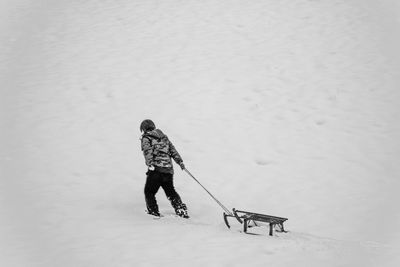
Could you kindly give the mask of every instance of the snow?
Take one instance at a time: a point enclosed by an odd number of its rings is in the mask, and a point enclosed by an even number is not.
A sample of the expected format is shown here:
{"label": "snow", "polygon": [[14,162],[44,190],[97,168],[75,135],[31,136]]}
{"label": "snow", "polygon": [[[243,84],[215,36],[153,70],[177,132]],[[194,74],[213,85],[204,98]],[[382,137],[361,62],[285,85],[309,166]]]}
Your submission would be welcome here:
{"label": "snow", "polygon": [[[399,87],[400,4],[393,0],[378,1],[230,1],[158,1],[152,0],[54,1],[4,0],[0,3],[0,89],[1,95],[0,130],[0,266],[219,266],[395,266],[399,265],[400,215],[398,206],[400,142]],[[188,206],[191,219],[185,220],[171,216],[173,211],[161,190],[157,195],[163,218],[156,221],[144,213],[143,190],[146,170],[140,146],[139,122],[149,117],[167,134],[183,157],[188,170],[227,207],[287,217],[286,228],[289,232],[268,236],[268,227],[251,228],[247,234],[242,233],[242,226],[231,218],[231,230],[224,225],[220,208],[200,186],[185,173],[176,168],[175,186]]]}

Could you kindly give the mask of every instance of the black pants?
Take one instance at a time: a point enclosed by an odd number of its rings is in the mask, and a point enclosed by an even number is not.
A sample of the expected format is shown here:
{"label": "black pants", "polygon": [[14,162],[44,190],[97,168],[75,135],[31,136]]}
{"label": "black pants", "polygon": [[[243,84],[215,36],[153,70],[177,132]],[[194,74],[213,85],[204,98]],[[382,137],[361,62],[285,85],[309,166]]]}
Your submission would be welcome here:
{"label": "black pants", "polygon": [[155,196],[158,191],[160,187],[162,187],[167,197],[171,202],[171,203],[175,209],[175,203],[182,203],[179,195],[176,191],[173,184],[173,174],[167,173],[163,173],[155,171],[150,171],[150,169],[147,173],[147,177],[145,186],[144,191],[147,208],[149,212],[155,211],[159,212],[157,202]]}

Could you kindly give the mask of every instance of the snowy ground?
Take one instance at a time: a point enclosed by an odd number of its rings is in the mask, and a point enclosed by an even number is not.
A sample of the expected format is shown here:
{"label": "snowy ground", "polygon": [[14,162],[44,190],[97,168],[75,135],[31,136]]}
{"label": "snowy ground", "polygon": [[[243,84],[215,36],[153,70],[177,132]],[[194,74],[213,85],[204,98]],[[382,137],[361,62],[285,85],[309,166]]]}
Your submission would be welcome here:
{"label": "snowy ground", "polygon": [[[253,1],[157,1],[153,0],[53,1],[1,0],[0,5],[0,257],[0,266],[211,266],[392,266],[399,265],[400,217],[398,205],[400,179],[400,94],[399,57],[400,5],[394,1],[338,1],[273,0]],[[161,191],[158,196],[161,211],[167,217],[155,221],[144,213],[143,189],[146,170],[140,148],[139,123],[149,117],[168,135],[182,155],[189,170],[226,206],[290,218],[285,227],[291,232],[268,237],[267,228],[251,229],[249,235],[241,233],[241,226],[233,221],[230,231],[223,224],[221,208],[188,176],[177,168],[175,178],[176,188],[190,209],[190,221],[171,217],[172,210]]]}

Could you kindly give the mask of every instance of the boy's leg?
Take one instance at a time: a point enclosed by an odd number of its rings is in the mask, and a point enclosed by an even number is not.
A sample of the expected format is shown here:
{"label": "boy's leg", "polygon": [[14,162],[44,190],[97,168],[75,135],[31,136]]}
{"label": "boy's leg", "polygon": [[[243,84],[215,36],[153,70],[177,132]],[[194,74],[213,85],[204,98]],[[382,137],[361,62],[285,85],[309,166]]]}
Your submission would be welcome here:
{"label": "boy's leg", "polygon": [[161,184],[160,174],[158,172],[152,171],[149,170],[147,173],[147,177],[145,186],[144,191],[146,204],[148,213],[150,214],[160,216],[157,202],[155,196]]}
{"label": "boy's leg", "polygon": [[163,176],[162,183],[161,185],[167,197],[170,201],[174,209],[176,214],[182,217],[188,218],[187,209],[186,205],[182,202],[181,198],[177,192],[176,191],[173,184],[173,175],[171,174],[162,174]]}

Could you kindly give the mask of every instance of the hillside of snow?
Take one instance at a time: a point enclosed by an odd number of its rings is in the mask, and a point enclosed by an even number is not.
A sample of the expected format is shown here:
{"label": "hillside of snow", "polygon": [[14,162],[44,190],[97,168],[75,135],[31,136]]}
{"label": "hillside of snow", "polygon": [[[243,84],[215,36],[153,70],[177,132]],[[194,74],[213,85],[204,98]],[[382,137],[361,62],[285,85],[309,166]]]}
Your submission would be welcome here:
{"label": "hillside of snow", "polygon": [[[146,0],[58,1],[2,0],[0,7],[0,266],[243,266],[399,266],[400,216],[399,210],[400,160],[400,60],[398,49],[400,42],[400,5],[394,0],[372,1],[351,0],[213,1]],[[188,207],[191,218],[187,220],[172,217],[173,211],[161,189],[157,195],[160,211],[166,216],[157,221],[146,215],[143,191],[146,168],[140,145],[140,122],[149,118],[167,134],[183,158],[188,170],[227,207],[290,218],[284,225],[289,232],[268,236],[268,227],[251,228],[246,235],[237,221],[230,219],[232,229],[227,229],[222,218],[222,210],[196,182],[175,166],[175,187]]]}

